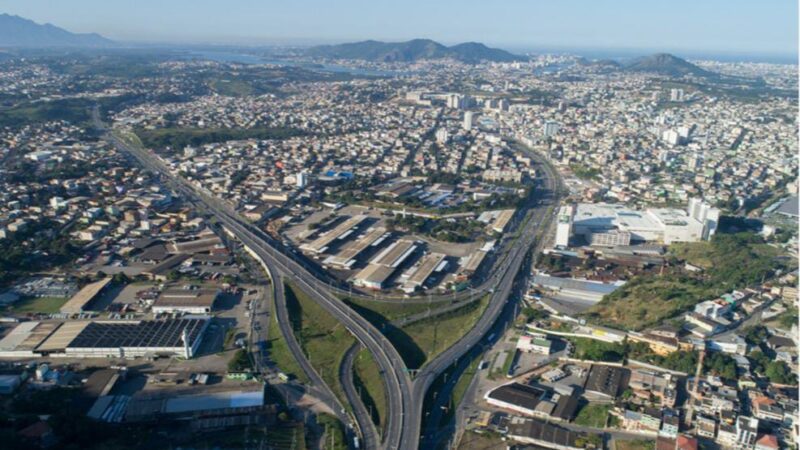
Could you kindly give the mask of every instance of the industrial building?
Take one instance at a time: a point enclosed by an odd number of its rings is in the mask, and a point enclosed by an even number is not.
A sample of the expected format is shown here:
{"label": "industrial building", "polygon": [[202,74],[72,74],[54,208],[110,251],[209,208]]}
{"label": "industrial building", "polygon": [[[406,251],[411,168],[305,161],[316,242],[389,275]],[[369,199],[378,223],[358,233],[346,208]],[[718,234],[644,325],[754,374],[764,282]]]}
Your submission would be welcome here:
{"label": "industrial building", "polygon": [[503,233],[511,220],[515,212],[514,208],[503,210],[487,211],[482,213],[477,220],[487,225],[487,231],[491,231],[497,233]]}
{"label": "industrial building", "polygon": [[513,417],[509,422],[507,435],[509,438],[522,443],[535,445],[539,447],[560,450],[580,450],[584,448],[584,444],[578,441],[582,434],[553,425],[535,420],[518,417]]}
{"label": "industrial building", "polygon": [[198,349],[209,322],[208,317],[186,317],[178,319],[129,321],[111,321],[89,320],[62,322],[40,322],[34,321],[21,323],[0,341],[0,357],[41,357],[39,356],[84,358],[97,357],[117,357],[122,358],[172,356],[191,358]]}
{"label": "industrial building", "polygon": [[561,298],[580,300],[594,302],[599,302],[605,296],[610,294],[624,284],[624,282],[618,282],[613,284],[596,281],[556,277],[544,274],[535,274],[533,281],[533,286],[546,292],[551,295]]}
{"label": "industrial building", "polygon": [[421,260],[418,265],[412,268],[413,272],[405,281],[402,288],[406,293],[412,293],[423,286],[430,276],[435,272],[440,272],[447,268],[446,255],[439,253],[431,253],[424,256]]}
{"label": "industrial building", "polygon": [[386,282],[405,261],[416,251],[419,246],[414,240],[403,239],[394,242],[372,259],[368,265],[353,278],[353,283],[360,286],[372,289],[382,289]]}
{"label": "industrial building", "polygon": [[574,394],[564,395],[549,389],[517,383],[510,383],[499,387],[487,392],[484,397],[487,402],[492,405],[526,415],[547,419],[563,421],[570,421],[574,416],[578,407],[578,398]]}
{"label": "industrial building", "polygon": [[367,249],[371,247],[376,247],[382,244],[390,235],[386,228],[380,227],[371,228],[363,235],[358,237],[356,241],[346,244],[336,255],[330,256],[324,260],[324,264],[331,266],[335,268],[344,270],[349,269],[357,262],[356,258]]}
{"label": "industrial building", "polygon": [[180,286],[170,287],[161,292],[154,302],[151,309],[153,313],[159,314],[164,313],[206,314],[211,312],[221,293],[218,289],[209,289],[190,285]]}
{"label": "industrial building", "polygon": [[623,385],[627,385],[629,376],[629,371],[623,368],[598,364],[593,364],[590,369],[584,388],[586,392],[608,399],[615,399],[622,390]]}
{"label": "industrial building", "polygon": [[79,314],[84,312],[88,306],[105,288],[112,281],[111,277],[105,278],[85,286],[73,296],[60,308],[60,312],[66,314]]}
{"label": "industrial building", "polygon": [[651,208],[640,211],[630,209],[623,205],[613,204],[585,204],[578,204],[573,213],[571,206],[565,206],[560,209],[557,223],[556,246],[567,247],[571,236],[580,236],[590,245],[613,247],[613,246],[628,245],[632,242],[655,242],[667,244],[678,242],[694,242],[707,238],[712,231],[709,227],[716,229],[716,221],[711,219],[697,220],[715,216],[713,211],[696,207],[698,211],[705,211],[705,215],[698,213],[696,218],[679,209],[665,208]]}
{"label": "industrial building", "polygon": [[332,229],[324,233],[312,241],[301,245],[300,249],[305,252],[318,255],[326,252],[331,244],[338,239],[344,239],[352,233],[368,217],[363,215],[358,215],[349,218]]}
{"label": "industrial building", "polygon": [[241,414],[256,413],[263,409],[265,402],[264,389],[262,385],[255,385],[251,389],[243,390],[224,390],[207,392],[196,394],[180,394],[176,395],[170,392],[154,393],[144,393],[133,396],[127,403],[125,414],[125,421],[133,422],[183,418],[192,419],[199,417],[218,416],[233,416]]}

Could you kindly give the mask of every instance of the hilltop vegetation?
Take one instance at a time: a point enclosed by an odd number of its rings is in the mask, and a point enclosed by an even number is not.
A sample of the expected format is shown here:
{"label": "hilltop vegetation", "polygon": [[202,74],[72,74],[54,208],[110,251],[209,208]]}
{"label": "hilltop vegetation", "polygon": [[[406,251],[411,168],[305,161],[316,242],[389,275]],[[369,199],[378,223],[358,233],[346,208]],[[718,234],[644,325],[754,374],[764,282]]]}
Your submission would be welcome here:
{"label": "hilltop vegetation", "polygon": [[481,61],[508,62],[522,60],[524,59],[501,49],[487,47],[480,43],[472,42],[464,43],[448,47],[428,39],[416,39],[404,42],[382,42],[373,40],[335,45],[314,46],[306,52],[310,56],[341,59],[347,59],[386,62],[412,62],[422,60],[443,59],[447,58],[469,63],[476,63]]}
{"label": "hilltop vegetation", "polygon": [[[655,325],[690,309],[699,302],[761,281],[772,274],[781,264],[776,260],[777,250],[765,244],[759,236],[752,233],[716,234],[712,241],[671,245],[669,257],[672,267],[662,275],[643,275],[634,277],[623,286],[592,307],[585,315],[589,321],[617,328],[638,330]],[[689,273],[678,268],[682,260],[704,269],[702,273]]]}

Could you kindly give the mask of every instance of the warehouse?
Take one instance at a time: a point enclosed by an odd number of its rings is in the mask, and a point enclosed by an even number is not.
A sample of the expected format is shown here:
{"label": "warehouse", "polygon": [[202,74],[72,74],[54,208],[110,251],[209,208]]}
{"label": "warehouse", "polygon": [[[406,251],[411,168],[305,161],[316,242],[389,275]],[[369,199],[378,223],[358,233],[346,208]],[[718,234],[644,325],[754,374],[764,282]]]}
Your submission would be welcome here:
{"label": "warehouse", "polygon": [[365,250],[370,247],[378,247],[389,235],[386,229],[382,227],[370,228],[365,235],[360,237],[355,241],[347,244],[338,254],[329,257],[324,260],[325,264],[344,270],[349,269],[356,263],[356,258]]}
{"label": "warehouse", "polygon": [[225,390],[206,392],[198,394],[183,394],[175,395],[171,393],[145,394],[140,394],[133,396],[128,403],[125,416],[127,421],[148,421],[156,419],[176,419],[185,418],[189,419],[201,416],[225,414],[230,415],[252,412],[257,412],[263,410],[265,397],[263,386],[258,385],[246,390]]}
{"label": "warehouse", "polygon": [[110,277],[108,278],[104,278],[96,282],[88,284],[73,296],[60,308],[60,312],[66,314],[79,314],[84,312],[89,304],[99,295],[112,280]]}
{"label": "warehouse", "polygon": [[417,250],[418,246],[416,242],[408,239],[402,239],[394,242],[371,260],[370,264],[352,278],[355,285],[377,290],[385,288],[386,282],[405,261]]}
{"label": "warehouse", "polygon": [[303,244],[299,247],[302,251],[314,254],[321,254],[326,252],[331,244],[338,239],[344,239],[352,233],[368,216],[360,215],[351,217],[338,225],[333,229],[323,234],[311,242]]}
{"label": "warehouse", "polygon": [[625,283],[621,282],[613,284],[596,281],[567,278],[555,277],[543,274],[536,274],[533,280],[533,286],[560,298],[599,302],[603,297],[612,293],[617,289]]}
{"label": "warehouse", "polygon": [[171,287],[164,290],[155,301],[152,307],[152,312],[156,314],[167,313],[202,314],[207,314],[212,311],[221,293],[218,289],[212,289],[202,288],[191,285],[176,287]]}
{"label": "warehouse", "polygon": [[507,436],[515,441],[547,448],[561,450],[580,450],[584,448],[584,444],[578,442],[582,434],[542,422],[530,419],[526,419],[519,417],[513,417],[509,423]]}
{"label": "warehouse", "polygon": [[92,357],[118,357],[123,358],[169,356],[192,357],[199,346],[209,322],[208,317],[187,317],[179,319],[129,321],[90,321],[86,320],[62,322],[25,322],[19,325],[0,342],[0,357],[18,357],[61,356],[81,358]]}
{"label": "warehouse", "polygon": [[629,371],[622,368],[597,364],[593,364],[589,372],[584,388],[585,392],[611,400],[615,399],[622,390],[623,386],[627,386],[629,375]]}
{"label": "warehouse", "polygon": [[564,395],[543,387],[536,387],[519,383],[510,383],[491,390],[485,396],[486,401],[492,405],[526,415],[561,421],[569,421],[574,417],[578,407],[578,398],[574,395]]}
{"label": "warehouse", "polygon": [[430,276],[435,272],[439,272],[445,269],[447,265],[446,255],[439,253],[431,253],[424,256],[411,275],[403,285],[403,290],[407,293],[412,293],[423,286]]}
{"label": "warehouse", "polygon": [[35,357],[38,355],[34,352],[39,345],[59,327],[60,323],[50,322],[28,321],[19,324],[0,341],[0,357],[18,358]]}

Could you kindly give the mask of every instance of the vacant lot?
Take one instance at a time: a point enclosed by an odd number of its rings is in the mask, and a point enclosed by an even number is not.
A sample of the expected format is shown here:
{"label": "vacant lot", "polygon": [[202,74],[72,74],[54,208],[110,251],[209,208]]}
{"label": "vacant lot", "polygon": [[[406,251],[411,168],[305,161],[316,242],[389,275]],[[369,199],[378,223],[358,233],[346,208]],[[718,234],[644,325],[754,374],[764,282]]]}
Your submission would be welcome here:
{"label": "vacant lot", "polygon": [[[590,309],[585,315],[590,321],[617,328],[638,330],[662,323],[666,320],[690,309],[699,302],[760,282],[782,266],[776,258],[778,253],[776,249],[765,244],[759,236],[751,233],[717,234],[711,242],[700,242],[688,244],[675,244],[669,247],[673,266],[664,275],[648,274],[635,277]],[[701,273],[687,273],[680,268],[685,261],[703,269]]]}
{"label": "vacant lot", "polygon": [[583,406],[578,413],[575,419],[575,423],[582,426],[601,428],[605,427],[611,405],[603,404],[598,404],[588,403]]}
{"label": "vacant lot", "polygon": [[61,307],[67,302],[68,298],[64,297],[29,297],[18,301],[12,305],[8,306],[5,310],[11,313],[18,314],[37,314],[35,313],[49,314],[58,313]]}

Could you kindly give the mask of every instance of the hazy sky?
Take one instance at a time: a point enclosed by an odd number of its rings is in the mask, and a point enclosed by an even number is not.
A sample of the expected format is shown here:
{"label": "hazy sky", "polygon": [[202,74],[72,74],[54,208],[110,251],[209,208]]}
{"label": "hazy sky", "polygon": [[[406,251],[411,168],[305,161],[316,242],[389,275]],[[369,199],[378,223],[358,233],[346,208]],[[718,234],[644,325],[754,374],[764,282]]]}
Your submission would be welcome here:
{"label": "hazy sky", "polygon": [[790,55],[797,53],[798,29],[798,0],[420,0],[226,0],[0,0],[0,11],[18,15],[40,22],[49,22],[75,32],[98,32],[112,39],[143,42],[222,43],[246,44],[335,42],[368,39],[398,40],[424,36],[444,42],[479,41],[509,48],[623,48],[679,51]]}

